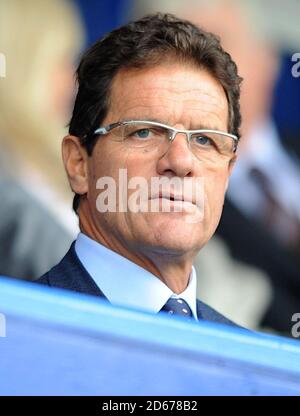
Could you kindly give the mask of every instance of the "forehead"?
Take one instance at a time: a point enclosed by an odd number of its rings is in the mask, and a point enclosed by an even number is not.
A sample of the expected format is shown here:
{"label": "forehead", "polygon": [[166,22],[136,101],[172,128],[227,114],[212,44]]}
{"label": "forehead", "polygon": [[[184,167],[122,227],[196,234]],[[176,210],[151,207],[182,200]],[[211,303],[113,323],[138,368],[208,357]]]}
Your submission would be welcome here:
{"label": "forehead", "polygon": [[225,93],[221,84],[206,70],[182,64],[170,64],[144,69],[132,69],[122,70],[117,74],[112,83],[110,98],[109,111],[105,121],[112,122],[129,119],[155,119],[172,125],[180,123],[187,128],[194,128],[197,123],[209,127],[213,125],[216,128],[226,128],[228,119],[228,105]]}

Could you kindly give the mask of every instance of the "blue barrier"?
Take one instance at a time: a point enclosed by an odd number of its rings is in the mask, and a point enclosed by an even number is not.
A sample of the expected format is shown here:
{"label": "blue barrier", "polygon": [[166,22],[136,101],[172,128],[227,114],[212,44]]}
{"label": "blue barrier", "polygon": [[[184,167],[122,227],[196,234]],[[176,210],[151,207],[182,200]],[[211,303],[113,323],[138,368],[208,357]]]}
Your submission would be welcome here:
{"label": "blue barrier", "polygon": [[138,312],[128,309],[114,307],[98,298],[57,289],[52,289],[31,283],[0,278],[0,311],[6,325],[5,337],[0,335],[0,395],[300,395],[300,345],[297,341],[281,337],[266,335],[206,322],[197,323],[188,322],[184,319]]}

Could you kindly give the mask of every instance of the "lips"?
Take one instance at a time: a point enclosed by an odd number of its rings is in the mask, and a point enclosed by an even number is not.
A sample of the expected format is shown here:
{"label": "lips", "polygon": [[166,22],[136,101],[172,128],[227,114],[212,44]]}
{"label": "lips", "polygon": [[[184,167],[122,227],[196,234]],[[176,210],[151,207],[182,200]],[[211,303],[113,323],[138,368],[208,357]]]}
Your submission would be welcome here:
{"label": "lips", "polygon": [[195,205],[195,201],[189,195],[175,194],[171,192],[165,192],[167,191],[163,192],[160,192],[152,195],[150,199],[166,199],[172,201],[178,201],[187,202],[191,203]]}

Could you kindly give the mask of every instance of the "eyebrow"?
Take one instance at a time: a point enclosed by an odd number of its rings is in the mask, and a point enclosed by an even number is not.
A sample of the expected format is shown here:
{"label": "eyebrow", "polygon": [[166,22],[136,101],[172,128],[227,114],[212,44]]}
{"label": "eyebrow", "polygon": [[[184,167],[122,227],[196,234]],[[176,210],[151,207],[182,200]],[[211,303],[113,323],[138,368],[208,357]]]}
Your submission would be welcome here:
{"label": "eyebrow", "polygon": [[[198,124],[196,128],[188,129],[184,129],[187,130],[211,130],[222,131],[226,132],[226,130],[224,130],[219,127],[214,125],[210,126],[205,125],[201,124]],[[140,120],[152,122],[155,122],[167,125],[168,126],[173,127],[167,121],[153,117],[144,117],[142,118],[131,118],[133,120]],[[128,121],[129,119],[129,118],[127,119]]]}

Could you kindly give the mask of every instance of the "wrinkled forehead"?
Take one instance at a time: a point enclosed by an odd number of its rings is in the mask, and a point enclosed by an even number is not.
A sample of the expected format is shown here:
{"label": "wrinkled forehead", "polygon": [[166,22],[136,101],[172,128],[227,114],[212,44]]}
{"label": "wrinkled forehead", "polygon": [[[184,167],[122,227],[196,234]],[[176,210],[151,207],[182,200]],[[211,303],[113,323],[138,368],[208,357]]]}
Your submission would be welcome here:
{"label": "wrinkled forehead", "polygon": [[227,128],[228,120],[228,104],[225,92],[220,82],[215,79],[207,70],[187,65],[174,64],[170,65],[163,65],[145,69],[131,69],[121,70],[114,78],[111,87],[109,103],[109,110],[105,121],[110,122],[132,119],[142,119],[157,120],[172,125],[179,123],[184,124],[186,128],[196,128],[195,124],[206,121],[208,128],[211,123],[216,128]]}

